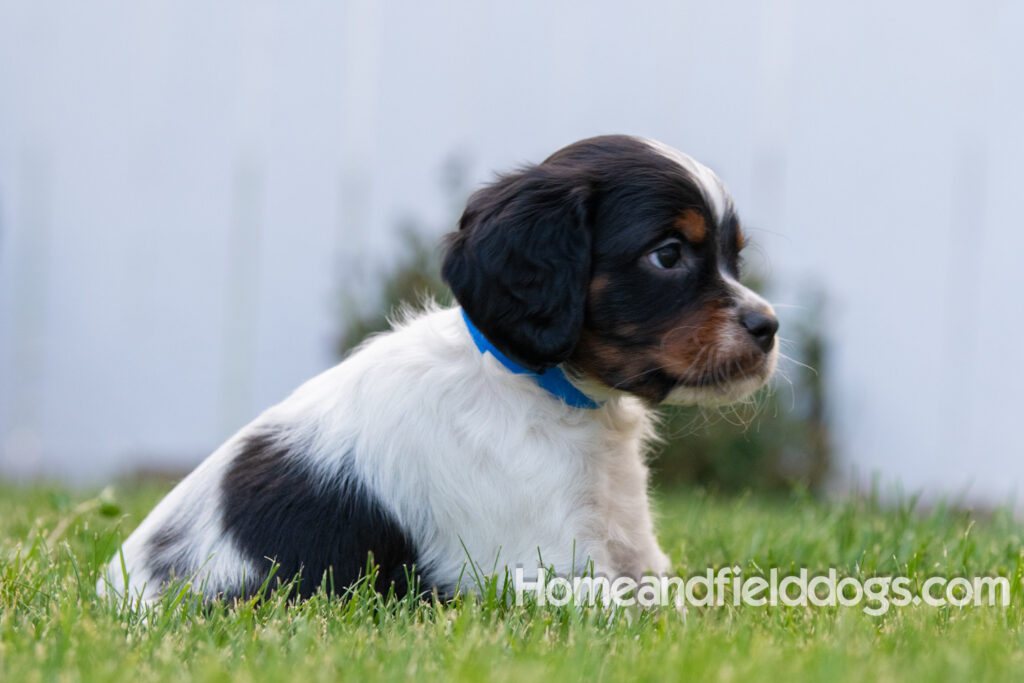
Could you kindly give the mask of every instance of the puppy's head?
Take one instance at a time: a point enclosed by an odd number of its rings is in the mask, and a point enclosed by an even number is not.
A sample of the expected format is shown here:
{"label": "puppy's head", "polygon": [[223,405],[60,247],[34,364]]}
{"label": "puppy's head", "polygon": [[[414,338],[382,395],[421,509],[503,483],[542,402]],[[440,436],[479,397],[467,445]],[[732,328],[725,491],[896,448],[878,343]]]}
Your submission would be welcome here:
{"label": "puppy's head", "polygon": [[690,158],[656,142],[625,136],[603,136],[578,142],[559,151],[540,164],[503,177],[472,195],[456,232],[450,235],[442,273],[467,315],[497,348],[524,367],[540,372],[563,362],[587,378],[611,389],[631,393],[653,403],[718,403],[741,399],[763,385],[773,372],[777,357],[777,321],[770,305],[739,282],[739,256],[744,240],[731,199],[714,173]]}

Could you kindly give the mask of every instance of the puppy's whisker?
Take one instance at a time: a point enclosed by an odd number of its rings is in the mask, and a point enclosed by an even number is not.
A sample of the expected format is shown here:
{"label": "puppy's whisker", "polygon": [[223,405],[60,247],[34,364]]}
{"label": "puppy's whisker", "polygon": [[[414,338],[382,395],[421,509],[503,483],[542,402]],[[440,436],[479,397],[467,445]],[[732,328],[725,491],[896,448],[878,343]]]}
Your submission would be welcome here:
{"label": "puppy's whisker", "polygon": [[785,354],[780,351],[779,356],[780,358],[812,372],[817,376],[819,375],[818,371],[813,367],[807,364],[797,360]]}
{"label": "puppy's whisker", "polygon": [[789,387],[791,396],[791,401],[790,410],[795,410],[795,386],[793,382],[788,375],[788,374],[782,371],[779,371],[778,374],[782,379],[786,381]]}

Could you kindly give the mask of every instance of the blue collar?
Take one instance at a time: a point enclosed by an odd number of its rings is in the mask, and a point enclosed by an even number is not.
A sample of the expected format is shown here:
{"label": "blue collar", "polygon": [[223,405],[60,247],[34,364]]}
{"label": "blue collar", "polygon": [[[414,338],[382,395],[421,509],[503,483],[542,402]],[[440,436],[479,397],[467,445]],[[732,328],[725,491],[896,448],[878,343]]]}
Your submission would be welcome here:
{"label": "blue collar", "polygon": [[528,375],[534,379],[539,386],[572,407],[587,409],[596,409],[601,406],[582,392],[571,383],[559,367],[553,367],[542,373],[536,373],[519,365],[507,357],[493,345],[471,321],[463,309],[462,316],[469,331],[479,351],[483,354],[489,353],[507,369],[514,374]]}

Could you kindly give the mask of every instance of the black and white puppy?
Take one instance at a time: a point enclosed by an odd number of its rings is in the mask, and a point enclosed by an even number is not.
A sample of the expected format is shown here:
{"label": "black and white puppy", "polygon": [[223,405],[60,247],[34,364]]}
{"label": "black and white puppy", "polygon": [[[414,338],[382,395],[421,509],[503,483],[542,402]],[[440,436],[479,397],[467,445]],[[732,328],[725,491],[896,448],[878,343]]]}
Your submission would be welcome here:
{"label": "black and white puppy", "polygon": [[246,425],[175,487],[129,537],[98,587],[152,602],[172,578],[190,579],[194,590],[211,597],[252,594],[276,561],[280,580],[301,574],[300,595],[310,595],[327,575],[338,590],[365,573],[369,553],[379,568],[377,587],[407,591],[407,569],[414,567],[423,589],[452,595],[469,559],[481,567],[536,569],[539,558],[562,575],[591,569],[608,578],[667,572],[670,563],[655,539],[648,501],[644,446],[653,435],[651,407],[663,402],[719,404],[745,398],[765,383],[776,367],[776,319],[768,303],[738,282],[743,237],[732,201],[716,175],[693,159],[654,141],[624,136],[606,136],[579,141],[474,193],[448,245],[442,272],[461,307],[413,313]]}

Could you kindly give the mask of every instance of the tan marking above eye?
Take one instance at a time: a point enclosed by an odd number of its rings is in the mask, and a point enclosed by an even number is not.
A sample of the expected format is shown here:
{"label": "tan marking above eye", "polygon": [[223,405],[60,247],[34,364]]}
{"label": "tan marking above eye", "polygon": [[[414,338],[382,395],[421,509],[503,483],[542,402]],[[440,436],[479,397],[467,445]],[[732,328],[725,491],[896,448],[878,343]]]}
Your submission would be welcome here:
{"label": "tan marking above eye", "polygon": [[676,229],[683,233],[687,240],[693,243],[701,243],[706,238],[707,232],[707,226],[703,218],[700,213],[693,209],[686,209],[676,218],[673,224]]}
{"label": "tan marking above eye", "polygon": [[592,279],[589,288],[589,296],[592,298],[597,298],[602,294],[609,284],[609,279],[607,275],[598,275]]}

